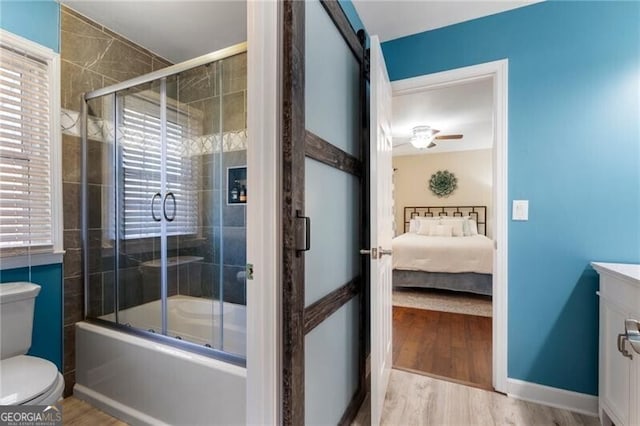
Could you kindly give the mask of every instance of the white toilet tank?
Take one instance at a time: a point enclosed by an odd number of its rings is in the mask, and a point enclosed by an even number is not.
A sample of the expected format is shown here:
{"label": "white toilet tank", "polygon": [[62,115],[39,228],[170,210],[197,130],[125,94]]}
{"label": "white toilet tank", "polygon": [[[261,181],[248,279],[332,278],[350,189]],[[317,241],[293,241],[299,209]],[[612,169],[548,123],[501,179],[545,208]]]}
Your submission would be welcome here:
{"label": "white toilet tank", "polygon": [[31,345],[35,300],[41,288],[39,285],[27,282],[13,282],[11,283],[0,284],[0,359],[4,359],[19,355],[26,354]]}

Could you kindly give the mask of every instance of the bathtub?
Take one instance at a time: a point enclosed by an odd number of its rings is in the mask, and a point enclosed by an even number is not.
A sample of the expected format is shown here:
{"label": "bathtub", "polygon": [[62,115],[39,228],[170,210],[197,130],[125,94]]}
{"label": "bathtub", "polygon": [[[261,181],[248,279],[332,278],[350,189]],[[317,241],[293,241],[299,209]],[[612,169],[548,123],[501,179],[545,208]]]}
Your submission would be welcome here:
{"label": "bathtub", "polygon": [[[167,335],[202,345],[209,344],[215,348],[246,357],[246,306],[227,302],[221,303],[209,299],[180,295],[167,297]],[[158,300],[120,311],[118,318],[120,324],[130,324],[145,330],[153,330],[158,333],[161,328],[161,301]],[[111,313],[100,318],[110,321],[115,323],[115,314]]]}
{"label": "bathtub", "polygon": [[[245,423],[246,397],[246,372],[245,368],[126,332],[88,322],[78,322],[76,326],[76,382],[73,395],[131,424],[147,424],[232,425]],[[214,342],[214,348],[221,342],[225,351],[244,355],[246,346],[245,319],[245,306],[227,303],[222,306],[209,300],[185,296],[173,296],[167,299],[168,315],[168,335],[203,344]],[[160,330],[160,301],[155,301],[119,312],[120,323],[130,322],[140,328]],[[106,315],[102,319],[113,321],[113,315]],[[220,337],[221,320],[224,326]]]}

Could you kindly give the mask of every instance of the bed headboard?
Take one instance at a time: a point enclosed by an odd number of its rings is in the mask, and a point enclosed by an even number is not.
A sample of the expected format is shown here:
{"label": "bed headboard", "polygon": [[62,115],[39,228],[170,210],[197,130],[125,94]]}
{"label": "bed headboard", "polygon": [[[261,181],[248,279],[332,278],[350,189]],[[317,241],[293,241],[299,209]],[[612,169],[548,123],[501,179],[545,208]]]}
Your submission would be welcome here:
{"label": "bed headboard", "polygon": [[486,224],[487,218],[487,206],[417,206],[415,207],[404,207],[404,233],[408,232],[409,228],[410,220],[417,216],[426,217],[462,217],[469,216],[476,221],[478,229],[478,233],[486,236],[487,232],[487,228]]}

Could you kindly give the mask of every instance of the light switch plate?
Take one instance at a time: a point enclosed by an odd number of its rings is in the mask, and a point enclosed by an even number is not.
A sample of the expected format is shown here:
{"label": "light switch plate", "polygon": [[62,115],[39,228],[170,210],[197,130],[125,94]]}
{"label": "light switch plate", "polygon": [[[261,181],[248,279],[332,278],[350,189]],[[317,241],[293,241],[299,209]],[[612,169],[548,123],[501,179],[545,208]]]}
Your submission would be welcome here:
{"label": "light switch plate", "polygon": [[528,200],[513,200],[512,215],[512,219],[515,221],[528,221],[528,210],[529,204]]}

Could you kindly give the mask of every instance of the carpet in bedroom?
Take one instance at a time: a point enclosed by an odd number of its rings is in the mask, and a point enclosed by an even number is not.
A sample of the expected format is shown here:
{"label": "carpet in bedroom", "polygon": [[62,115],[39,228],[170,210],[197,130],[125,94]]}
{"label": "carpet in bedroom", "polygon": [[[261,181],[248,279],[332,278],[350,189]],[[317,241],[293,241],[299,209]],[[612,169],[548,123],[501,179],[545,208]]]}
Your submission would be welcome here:
{"label": "carpet in bedroom", "polygon": [[395,289],[393,292],[393,305],[398,306],[436,311],[456,313],[488,317],[492,317],[492,304],[491,297],[465,293],[433,289]]}

